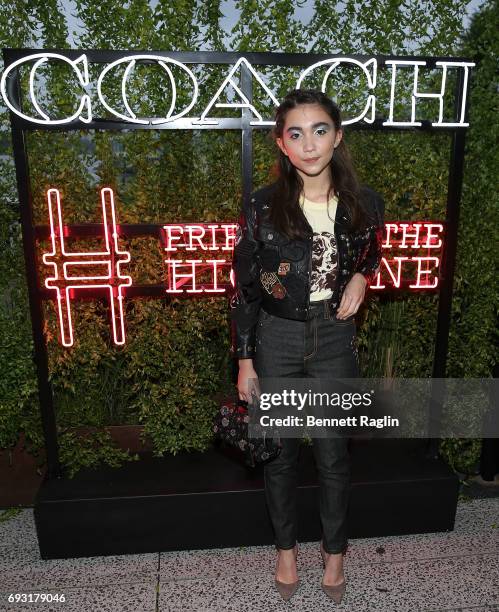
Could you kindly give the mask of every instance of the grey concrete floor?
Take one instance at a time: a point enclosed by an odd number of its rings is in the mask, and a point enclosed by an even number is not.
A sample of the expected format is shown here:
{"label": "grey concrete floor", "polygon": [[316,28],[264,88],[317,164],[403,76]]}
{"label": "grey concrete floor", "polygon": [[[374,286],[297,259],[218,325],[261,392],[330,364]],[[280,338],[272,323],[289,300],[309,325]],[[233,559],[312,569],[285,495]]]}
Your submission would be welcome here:
{"label": "grey concrete floor", "polygon": [[[286,604],[272,586],[276,552],[272,546],[204,550],[43,561],[39,554],[32,509],[24,509],[16,516],[0,524],[0,611],[20,610],[98,612],[102,611],[165,612],[270,612],[283,610],[316,611],[328,610],[397,612],[472,611],[499,610],[499,496],[459,502],[454,532],[351,540],[345,563],[347,590],[341,606],[334,605],[320,589],[322,566],[317,542],[299,543],[298,569],[302,583],[295,596]],[[8,597],[12,594],[31,594],[32,602],[9,604]],[[48,595],[64,595],[65,601],[42,602]]]}

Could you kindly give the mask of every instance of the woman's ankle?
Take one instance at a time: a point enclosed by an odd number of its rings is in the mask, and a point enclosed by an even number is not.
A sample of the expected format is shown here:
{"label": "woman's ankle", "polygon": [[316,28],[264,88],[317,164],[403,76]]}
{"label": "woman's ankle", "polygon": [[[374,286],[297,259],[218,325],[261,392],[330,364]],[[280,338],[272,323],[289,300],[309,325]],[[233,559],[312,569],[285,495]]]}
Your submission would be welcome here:
{"label": "woman's ankle", "polygon": [[298,575],[297,572],[297,558],[294,552],[296,548],[290,549],[278,549],[276,569],[276,578],[287,583],[291,583],[296,581]]}

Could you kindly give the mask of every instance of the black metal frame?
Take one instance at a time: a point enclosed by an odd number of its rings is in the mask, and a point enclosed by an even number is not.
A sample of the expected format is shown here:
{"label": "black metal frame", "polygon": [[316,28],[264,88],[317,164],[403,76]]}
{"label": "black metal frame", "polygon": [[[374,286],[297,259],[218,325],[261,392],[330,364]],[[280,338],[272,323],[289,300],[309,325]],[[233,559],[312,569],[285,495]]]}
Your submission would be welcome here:
{"label": "black metal frame", "polygon": [[[48,478],[61,476],[52,389],[49,379],[47,348],[43,332],[43,300],[51,298],[50,292],[40,287],[37,266],[36,240],[47,236],[47,227],[33,226],[31,189],[29,177],[29,163],[25,132],[35,130],[60,130],[187,129],[237,129],[242,131],[242,163],[243,199],[246,204],[252,190],[253,145],[252,138],[254,129],[262,129],[262,126],[251,126],[252,115],[249,109],[243,108],[240,119],[220,118],[217,125],[199,125],[187,126],[179,120],[166,124],[154,125],[134,124],[119,120],[96,119],[85,125],[78,120],[62,125],[34,124],[10,112],[12,138],[21,216],[24,251],[42,422],[45,438]],[[460,200],[463,176],[465,133],[465,127],[433,127],[430,121],[422,120],[422,126],[382,126],[383,119],[377,119],[371,124],[353,124],[348,130],[397,130],[450,131],[452,135],[450,156],[446,214],[446,231],[440,271],[438,314],[432,377],[445,378],[457,239]],[[253,65],[308,66],[320,61],[341,56],[337,54],[259,53],[219,52],[147,52],[135,51],[47,49],[12,49],[2,49],[5,68],[17,60],[40,51],[58,53],[74,61],[84,53],[90,63],[109,63],[123,57],[145,53],[172,58],[186,64],[233,64],[243,56]],[[348,55],[348,57],[364,62],[372,57],[376,58],[379,68],[385,67],[387,59],[425,60],[428,68],[436,68],[436,61],[472,61],[466,58],[445,57]],[[16,67],[7,83],[9,93],[18,108],[22,110],[19,71]],[[126,295],[133,296],[165,297],[158,286],[130,287]],[[252,101],[252,76],[246,65],[241,64],[241,91]],[[455,92],[455,117],[461,105],[464,76],[463,71],[459,71]],[[158,231],[151,226],[123,226],[133,235],[150,235]],[[84,226],[70,226],[75,235],[92,234],[91,223]],[[468,113],[466,99],[465,120]]]}

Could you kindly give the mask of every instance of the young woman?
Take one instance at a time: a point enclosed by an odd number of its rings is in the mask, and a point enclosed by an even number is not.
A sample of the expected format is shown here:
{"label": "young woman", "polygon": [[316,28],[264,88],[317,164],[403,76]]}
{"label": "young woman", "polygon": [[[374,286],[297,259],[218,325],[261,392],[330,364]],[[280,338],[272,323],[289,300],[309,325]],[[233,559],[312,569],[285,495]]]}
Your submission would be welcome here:
{"label": "young woman", "polygon": [[[232,349],[239,362],[238,389],[240,399],[249,400],[248,381],[260,377],[296,377],[351,378],[359,376],[354,316],[364,299],[367,286],[373,281],[380,263],[384,205],[381,196],[358,182],[344,141],[339,107],[320,90],[294,90],[286,96],[276,111],[274,136],[279,152],[277,180],[254,192],[243,208],[236,237],[232,267],[235,290],[231,299]],[[345,590],[343,558],[347,545],[346,516],[350,484],[350,468],[346,437],[315,438],[313,446],[320,487],[320,512],[323,534],[320,548],[325,570],[321,588],[338,603]],[[278,457],[264,465],[265,494],[278,552],[275,584],[284,599],[290,599],[299,584],[296,566],[297,550],[296,479],[300,438],[281,438],[282,448]]]}

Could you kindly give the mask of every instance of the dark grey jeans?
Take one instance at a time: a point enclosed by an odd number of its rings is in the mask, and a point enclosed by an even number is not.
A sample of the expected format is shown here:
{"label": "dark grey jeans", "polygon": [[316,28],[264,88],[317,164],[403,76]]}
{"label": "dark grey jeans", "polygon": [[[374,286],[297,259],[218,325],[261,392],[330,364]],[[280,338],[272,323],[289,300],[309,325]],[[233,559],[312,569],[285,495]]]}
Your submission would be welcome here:
{"label": "dark grey jeans", "polygon": [[[329,302],[319,302],[311,307],[309,321],[296,321],[271,315],[261,309],[257,331],[257,346],[254,366],[258,377],[275,377],[354,378],[359,376],[356,348],[356,330],[353,318],[345,321],[339,320],[329,310]],[[320,495],[319,499],[324,549],[333,554],[345,551],[348,542],[346,519],[350,489],[350,462],[347,445],[348,437],[332,438],[313,438],[313,451],[319,478]],[[266,500],[274,531],[276,548],[289,549],[294,547],[297,537],[297,515],[296,502],[297,470],[301,438],[281,438],[283,446],[279,456],[264,465],[264,475]]]}

